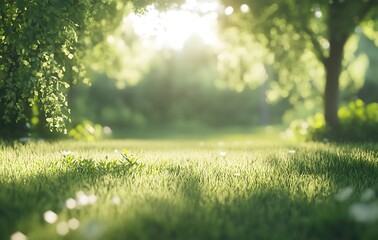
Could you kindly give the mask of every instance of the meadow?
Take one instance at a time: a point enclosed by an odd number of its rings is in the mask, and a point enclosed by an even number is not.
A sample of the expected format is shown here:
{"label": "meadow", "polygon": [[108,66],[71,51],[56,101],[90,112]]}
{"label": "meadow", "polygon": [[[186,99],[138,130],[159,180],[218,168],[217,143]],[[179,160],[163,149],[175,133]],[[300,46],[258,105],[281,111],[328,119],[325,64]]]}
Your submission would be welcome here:
{"label": "meadow", "polygon": [[70,141],[0,144],[0,239],[22,240],[27,239],[223,239],[378,239],[378,144],[301,143],[282,141],[278,136],[245,134],[241,135],[227,134],[209,137],[113,140],[106,140],[95,142],[84,142]]}

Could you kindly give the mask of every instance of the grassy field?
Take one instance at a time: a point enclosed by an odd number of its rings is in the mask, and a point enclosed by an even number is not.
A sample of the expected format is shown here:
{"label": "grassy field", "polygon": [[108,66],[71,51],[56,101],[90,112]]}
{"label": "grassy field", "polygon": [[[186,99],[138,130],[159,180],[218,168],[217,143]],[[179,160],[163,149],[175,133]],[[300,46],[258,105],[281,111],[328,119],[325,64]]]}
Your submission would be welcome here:
{"label": "grassy field", "polygon": [[[24,144],[0,145],[0,239],[90,239],[378,239],[378,201],[376,195],[378,191],[378,144],[339,145],[322,143],[297,143],[283,142],[275,136],[231,135],[227,134],[209,138],[134,140],[110,140],[93,143],[66,141],[50,143],[41,142]],[[123,155],[124,148],[130,151]]]}

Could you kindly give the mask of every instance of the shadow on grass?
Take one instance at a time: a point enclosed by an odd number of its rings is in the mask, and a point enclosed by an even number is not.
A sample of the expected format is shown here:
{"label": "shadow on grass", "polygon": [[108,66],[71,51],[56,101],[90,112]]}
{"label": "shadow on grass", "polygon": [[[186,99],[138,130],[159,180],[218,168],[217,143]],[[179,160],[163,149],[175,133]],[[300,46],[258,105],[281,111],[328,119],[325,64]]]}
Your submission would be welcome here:
{"label": "shadow on grass", "polygon": [[293,173],[302,174],[314,175],[323,177],[333,184],[338,188],[349,187],[355,187],[359,190],[363,190],[365,189],[358,189],[362,187],[378,188],[378,179],[377,175],[378,171],[378,152],[377,145],[371,144],[373,145],[362,145],[345,147],[342,149],[348,149],[348,150],[341,152],[326,150],[318,150],[309,153],[311,157],[305,158],[301,155],[295,156],[294,159],[293,164],[291,164],[290,169]]}
{"label": "shadow on grass", "polygon": [[37,223],[44,224],[43,213],[49,210],[57,213],[61,212],[65,207],[65,200],[69,198],[74,198],[77,191],[81,190],[85,191],[90,189],[97,184],[106,174],[102,172],[96,172],[92,174],[86,173],[81,174],[75,169],[67,169],[69,170],[55,174],[39,174],[27,179],[17,180],[7,183],[0,183],[0,239],[8,239],[11,234],[19,230],[30,231]]}
{"label": "shadow on grass", "polygon": [[205,191],[201,184],[204,179],[193,171],[181,171],[171,184],[177,185],[179,191],[174,194],[175,200],[146,196],[145,201],[133,214],[124,216],[106,232],[103,239],[373,239],[378,236],[378,231],[373,227],[359,224],[349,218],[347,212],[347,205],[333,201],[321,202],[308,201],[307,197],[294,197],[287,190],[270,186],[260,190],[247,193],[224,196],[222,194],[214,195]]}

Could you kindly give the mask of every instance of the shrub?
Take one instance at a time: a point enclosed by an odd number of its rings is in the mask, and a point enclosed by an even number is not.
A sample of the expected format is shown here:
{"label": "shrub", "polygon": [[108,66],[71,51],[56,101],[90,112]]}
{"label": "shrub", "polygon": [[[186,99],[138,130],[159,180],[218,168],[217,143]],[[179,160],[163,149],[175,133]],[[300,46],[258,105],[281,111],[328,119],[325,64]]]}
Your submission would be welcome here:
{"label": "shrub", "polygon": [[361,100],[351,101],[346,107],[340,108],[338,112],[339,120],[339,130],[337,135],[331,133],[325,122],[323,114],[319,113],[307,119],[307,121],[303,120],[296,120],[291,123],[290,128],[294,136],[302,140],[327,140],[327,139],[339,141],[378,141],[378,103],[372,103],[367,105]]}
{"label": "shrub", "polygon": [[111,130],[109,127],[105,126],[104,127],[98,124],[93,124],[92,122],[88,121],[84,121],[76,126],[76,127],[72,128],[68,133],[69,136],[77,140],[93,141],[105,138],[111,135]]}

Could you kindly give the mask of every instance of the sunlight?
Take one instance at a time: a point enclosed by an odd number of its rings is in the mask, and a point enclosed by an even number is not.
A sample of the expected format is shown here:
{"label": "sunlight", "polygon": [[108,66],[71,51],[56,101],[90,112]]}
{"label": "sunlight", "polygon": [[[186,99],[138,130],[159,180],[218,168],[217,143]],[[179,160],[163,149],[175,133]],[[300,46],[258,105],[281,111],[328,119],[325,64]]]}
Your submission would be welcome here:
{"label": "sunlight", "polygon": [[204,44],[216,46],[218,42],[217,29],[217,22],[218,12],[221,7],[216,0],[201,1],[193,0],[187,0],[179,9],[164,11],[166,12],[159,12],[153,5],[147,6],[147,13],[143,15],[140,15],[132,13],[125,19],[125,22],[131,20],[137,34],[143,38],[143,40],[153,45],[158,48],[168,47],[177,50],[181,49],[189,38],[193,36],[197,36],[202,40]]}

